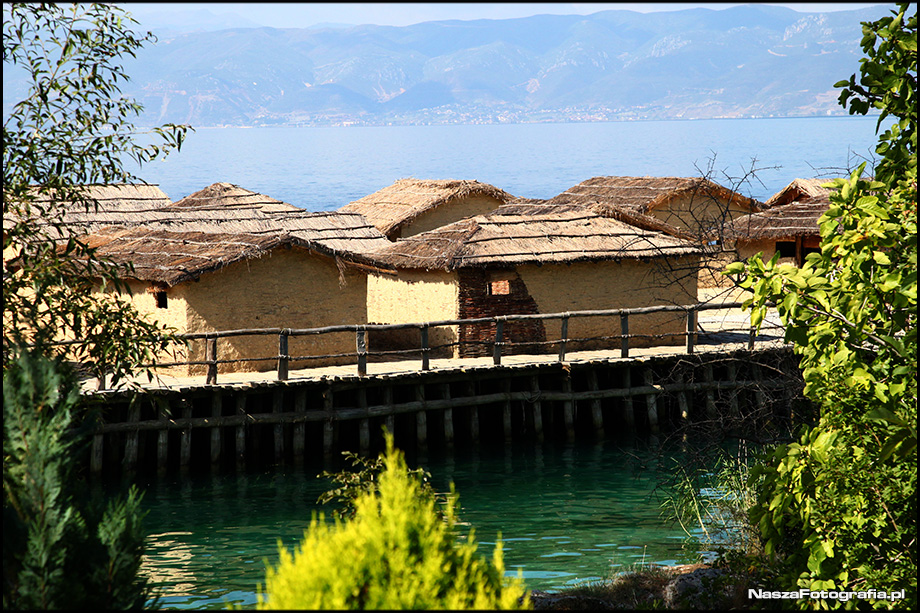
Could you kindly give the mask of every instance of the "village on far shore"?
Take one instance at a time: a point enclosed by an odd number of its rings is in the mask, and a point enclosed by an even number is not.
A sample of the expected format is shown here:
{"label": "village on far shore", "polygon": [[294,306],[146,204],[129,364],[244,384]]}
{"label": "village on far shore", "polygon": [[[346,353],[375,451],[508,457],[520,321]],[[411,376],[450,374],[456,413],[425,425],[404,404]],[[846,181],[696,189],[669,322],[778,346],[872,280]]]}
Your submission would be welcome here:
{"label": "village on far shore", "polygon": [[[184,334],[263,328],[309,329],[340,325],[398,324],[697,303],[720,288],[731,289],[737,281],[721,274],[726,264],[762,253],[765,260],[779,252],[780,262],[802,266],[805,256],[819,248],[818,219],[829,207],[827,179],[796,179],[762,203],[705,178],[603,176],[591,178],[547,200],[522,198],[476,180],[403,179],[330,212],[312,212],[230,183],[218,182],[174,202],[155,184],[87,186],[87,195],[99,205],[95,210],[65,202],[64,227],[91,247],[99,258],[134,267],[124,280],[132,291],[129,299],[141,313]],[[496,324],[473,323],[431,327],[432,358],[486,356]],[[279,354],[277,335],[251,335],[221,339],[221,369],[227,371],[264,371],[276,366],[263,358]],[[339,364],[356,349],[354,333],[291,337],[291,367]],[[635,320],[629,332],[643,343],[678,344],[686,323],[681,313],[657,312]],[[574,349],[618,348],[620,339],[611,337],[610,318],[574,318],[567,332]],[[508,321],[503,338],[523,353],[551,352],[543,319]],[[372,333],[368,348],[381,353],[419,346],[419,329],[396,329]],[[190,343],[162,373],[186,377],[204,373],[204,343]],[[4,264],[15,266],[15,253],[4,253]],[[39,217],[51,233],[63,232]]]}

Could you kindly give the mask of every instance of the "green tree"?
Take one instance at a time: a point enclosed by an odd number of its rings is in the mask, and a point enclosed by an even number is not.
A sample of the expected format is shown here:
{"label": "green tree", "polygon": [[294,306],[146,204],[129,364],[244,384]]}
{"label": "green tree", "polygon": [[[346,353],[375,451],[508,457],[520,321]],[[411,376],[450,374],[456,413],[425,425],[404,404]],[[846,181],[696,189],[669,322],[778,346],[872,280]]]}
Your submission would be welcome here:
{"label": "green tree", "polygon": [[3,609],[141,609],[152,595],[145,578],[138,574],[145,539],[141,529],[140,494],[132,487],[125,498],[104,503],[100,496],[88,494],[84,482],[76,478],[73,462],[74,450],[89,438],[78,427],[77,407],[80,401],[78,384],[67,366],[35,353],[21,352],[3,373],[3,461]]}
{"label": "green tree", "polygon": [[[835,84],[843,89],[839,101],[853,113],[866,114],[871,107],[881,110],[877,132],[888,117],[897,120],[881,133],[876,151],[881,157],[873,178],[863,178],[864,163],[847,179],[836,179],[829,209],[820,220],[821,252],[809,255],[803,268],[763,261],[759,255],[728,267],[725,274],[745,274],[742,285],[754,291],[746,305],[752,307],[752,324],[759,325],[770,302],[775,304],[801,361],[806,395],[822,407],[818,425],[805,431],[797,443],[778,446],[752,474],[759,498],[750,515],[786,586],[796,585],[813,590],[907,589],[907,601],[887,605],[916,607],[917,347],[917,203],[916,101],[917,33],[916,5],[902,4],[890,16],[863,25],[861,75]],[[799,606],[817,606],[820,601],[804,600]]]}
{"label": "green tree", "polygon": [[266,575],[266,594],[259,596],[259,609],[511,609],[530,608],[521,579],[505,579],[500,542],[495,547],[492,563],[475,555],[477,548],[472,532],[465,543],[457,543],[455,497],[451,496],[440,514],[436,497],[406,465],[402,454],[394,448],[392,435],[386,433],[385,469],[378,475],[372,488],[365,489],[352,498],[355,511],[352,518],[330,526],[320,517],[315,516],[299,547],[292,554],[279,544],[280,560],[276,568],[268,567]]}
{"label": "green tree", "polygon": [[[153,352],[168,349],[173,339],[159,326],[144,320],[132,306],[116,298],[116,292],[97,293],[95,288],[129,291],[121,279],[128,271],[94,257],[93,250],[75,239],[73,228],[63,223],[66,207],[81,206],[90,211],[99,205],[87,195],[86,185],[139,182],[125,167],[126,159],[142,164],[181,146],[188,127],[167,124],[148,133],[162,143],[142,146],[134,141],[140,134],[132,122],[143,107],[120,92],[128,78],[119,61],[154,39],[153,35],[138,36],[129,28],[134,21],[116,6],[101,4],[18,4],[3,5],[3,67],[28,76],[29,94],[13,108],[3,125],[3,150],[4,282],[3,357],[6,366],[24,346],[37,346],[46,354],[58,354],[91,365],[99,373],[110,372],[117,380],[139,364],[151,361]],[[50,344],[65,337],[77,342],[67,346]]]}

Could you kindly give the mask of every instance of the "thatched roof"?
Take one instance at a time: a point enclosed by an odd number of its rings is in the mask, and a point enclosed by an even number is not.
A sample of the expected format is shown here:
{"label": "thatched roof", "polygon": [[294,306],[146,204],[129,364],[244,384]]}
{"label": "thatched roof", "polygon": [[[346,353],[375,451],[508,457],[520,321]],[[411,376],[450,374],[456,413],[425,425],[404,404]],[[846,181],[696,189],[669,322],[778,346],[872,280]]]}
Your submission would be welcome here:
{"label": "thatched roof", "polygon": [[830,203],[827,194],[815,197],[807,197],[788,204],[775,206],[764,211],[736,218],[726,229],[726,237],[738,240],[771,240],[791,238],[799,236],[819,236],[818,221],[822,214],[827,211]]}
{"label": "thatched roof", "polygon": [[318,252],[330,255],[358,254],[380,248],[391,243],[359,214],[334,212],[310,212],[239,187],[224,183],[218,183],[169,206],[152,209],[105,211],[77,216],[81,234],[91,234],[108,227],[132,228],[141,227],[148,230],[178,233],[250,234],[263,235],[291,235]]}
{"label": "thatched roof", "polygon": [[215,208],[256,208],[266,212],[304,211],[304,209],[295,206],[259,193],[254,192],[226,182],[218,182],[181,199],[171,205],[171,208],[180,208],[196,210],[209,210]]}
{"label": "thatched roof", "polygon": [[494,199],[500,204],[510,201],[513,196],[494,186],[473,180],[422,180],[409,178],[397,180],[395,183],[340,208],[341,212],[355,212],[363,215],[382,232],[388,235],[407,224],[425,212],[440,206],[450,205],[459,199],[471,196],[482,196]]}
{"label": "thatched roof", "polygon": [[765,201],[765,207],[771,207],[783,205],[805,198],[826,196],[834,189],[822,187],[822,185],[830,182],[830,179],[822,179],[816,178],[808,179],[796,178],[781,190]]}
{"label": "thatched roof", "polygon": [[[82,187],[85,197],[91,202],[89,206],[79,202],[60,202],[55,206],[63,211],[62,223],[68,226],[83,227],[97,220],[127,214],[138,215],[161,209],[171,204],[169,198],[157,185],[147,184],[115,184],[113,185],[90,185]],[[48,224],[42,211],[47,211],[52,202],[51,194],[39,193],[33,188],[35,216],[42,217],[35,222]],[[8,228],[16,221],[13,217],[4,216],[4,227]]]}
{"label": "thatched roof", "polygon": [[82,239],[89,246],[96,249],[96,257],[103,257],[119,264],[132,264],[135,272],[129,276],[139,280],[159,283],[171,286],[200,277],[202,274],[216,270],[240,260],[260,257],[275,248],[286,245],[304,247],[299,240],[289,235],[224,234],[193,232],[174,232],[133,227],[129,228],[109,227]]}
{"label": "thatched roof", "polygon": [[509,205],[489,215],[478,216],[463,220],[401,240],[369,256],[379,266],[392,269],[405,268],[411,269],[448,270],[471,267],[504,267],[535,263],[541,264],[680,256],[698,254],[699,250],[688,242],[657,232],[642,229],[596,213],[579,206],[557,207],[538,214],[517,210],[513,207],[533,205]]}
{"label": "thatched roof", "polygon": [[647,214],[652,210],[663,206],[675,198],[689,194],[701,199],[720,198],[752,211],[761,210],[761,203],[704,178],[603,176],[589,179],[546,201],[554,204],[575,203],[585,204],[600,203],[617,207],[631,213]]}

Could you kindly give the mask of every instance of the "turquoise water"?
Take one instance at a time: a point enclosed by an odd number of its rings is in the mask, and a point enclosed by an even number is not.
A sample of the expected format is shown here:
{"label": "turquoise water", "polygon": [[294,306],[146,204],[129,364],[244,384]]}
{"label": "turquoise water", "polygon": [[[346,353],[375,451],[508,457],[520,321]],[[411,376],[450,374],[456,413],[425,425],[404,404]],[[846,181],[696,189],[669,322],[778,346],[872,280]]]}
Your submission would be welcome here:
{"label": "turquoise water", "polygon": [[[609,441],[596,444],[514,446],[504,450],[465,451],[422,460],[421,465],[431,472],[434,488],[446,492],[453,481],[458,494],[463,535],[473,528],[482,554],[490,556],[500,532],[509,573],[521,571],[529,589],[552,590],[606,577],[629,565],[686,563],[698,559],[685,544],[687,535],[661,517],[661,496],[656,490],[658,470],[669,462],[643,443],[622,445]],[[292,549],[300,540],[314,512],[332,510],[315,502],[330,482],[316,478],[322,467],[298,469],[288,467],[271,472],[171,478],[150,482],[145,495],[147,546],[144,568],[159,591],[164,609],[222,609],[229,603],[245,607],[254,606],[259,583],[264,581],[265,560],[277,562],[277,541]]]}
{"label": "turquoise water", "polygon": [[[699,176],[710,171],[713,180],[762,201],[786,186],[793,178],[838,175],[872,156],[877,141],[874,117],[828,117],[814,118],[530,124],[299,128],[234,128],[202,129],[190,134],[181,151],[136,171],[148,182],[157,183],[174,201],[221,180],[315,211],[332,210],[389,185],[401,178],[479,180],[496,186],[518,197],[550,198],[591,177],[604,175]],[[757,169],[756,177],[745,175],[753,168]]]}

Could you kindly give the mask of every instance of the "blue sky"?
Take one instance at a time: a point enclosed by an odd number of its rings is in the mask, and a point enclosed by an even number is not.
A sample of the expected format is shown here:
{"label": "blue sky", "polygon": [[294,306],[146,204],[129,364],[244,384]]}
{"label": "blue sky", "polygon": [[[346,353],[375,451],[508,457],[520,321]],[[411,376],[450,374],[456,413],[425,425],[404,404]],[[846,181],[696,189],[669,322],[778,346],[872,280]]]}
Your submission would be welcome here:
{"label": "blue sky", "polygon": [[[465,20],[480,19],[501,19],[523,17],[539,14],[585,14],[614,9],[647,12],[703,7],[718,10],[746,3],[659,3],[655,2],[637,3],[266,3],[250,2],[246,3],[122,3],[134,16],[142,21],[144,16],[153,13],[174,13],[205,9],[216,15],[233,13],[260,26],[281,27],[307,27],[321,23],[367,24],[403,26],[425,21],[455,19]],[[764,3],[779,6],[785,6],[803,12],[824,12],[836,10],[851,10],[885,3],[863,3],[834,2],[830,3]]]}

